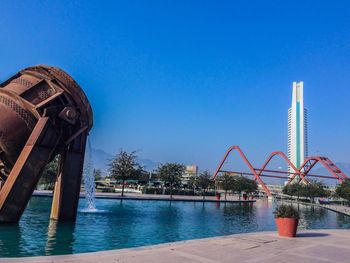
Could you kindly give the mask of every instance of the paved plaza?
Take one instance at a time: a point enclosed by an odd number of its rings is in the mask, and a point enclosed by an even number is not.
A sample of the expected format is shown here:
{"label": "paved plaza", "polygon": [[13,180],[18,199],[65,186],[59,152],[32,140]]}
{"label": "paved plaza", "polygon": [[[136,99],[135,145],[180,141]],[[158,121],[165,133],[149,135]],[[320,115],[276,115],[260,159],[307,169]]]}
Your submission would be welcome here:
{"label": "paved plaza", "polygon": [[308,262],[312,263],[317,262],[350,262],[350,230],[314,230],[300,232],[297,238],[279,238],[275,232],[266,232],[246,234],[195,240],[129,249],[125,249],[83,254],[56,256],[24,258],[16,259],[0,259],[0,263],[30,262],[43,263],[70,263],[87,262],[96,263],[113,262],[134,263],[138,262],[147,263],[151,263],[164,262],[169,263],[182,262],[201,262],[205,263],[224,262],[244,262],[248,263],[259,262],[279,263],[296,262],[304,263]]}

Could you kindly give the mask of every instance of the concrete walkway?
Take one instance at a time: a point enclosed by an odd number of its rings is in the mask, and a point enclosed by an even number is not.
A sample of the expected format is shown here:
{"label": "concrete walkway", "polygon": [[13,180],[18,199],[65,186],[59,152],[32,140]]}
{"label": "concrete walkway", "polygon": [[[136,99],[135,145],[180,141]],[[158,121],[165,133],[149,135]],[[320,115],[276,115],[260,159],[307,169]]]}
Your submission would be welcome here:
{"label": "concrete walkway", "polygon": [[350,262],[350,230],[314,230],[301,232],[297,238],[292,239],[286,238],[279,238],[275,232],[265,232],[204,239],[172,243],[160,245],[129,249],[115,250],[102,252],[59,256],[40,257],[13,259],[0,259],[0,263],[4,262],[9,263],[19,262],[54,263],[62,262],[69,263],[87,262],[96,263],[113,262],[134,263],[138,262],[147,263],[151,263],[164,262],[169,263],[182,262],[201,262],[205,263],[224,262],[244,262],[248,263],[259,262],[277,263],[332,262]]}

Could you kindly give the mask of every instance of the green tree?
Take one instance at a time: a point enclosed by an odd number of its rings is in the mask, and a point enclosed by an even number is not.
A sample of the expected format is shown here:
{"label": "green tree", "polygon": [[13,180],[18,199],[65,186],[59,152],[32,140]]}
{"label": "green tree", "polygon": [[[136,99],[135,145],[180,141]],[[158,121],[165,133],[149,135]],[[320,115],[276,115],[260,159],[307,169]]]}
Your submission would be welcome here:
{"label": "green tree", "polygon": [[285,194],[292,196],[297,196],[299,201],[299,197],[303,197],[310,198],[311,202],[314,202],[315,198],[318,197],[325,197],[329,196],[330,192],[326,190],[324,185],[320,182],[316,181],[312,181],[306,184],[301,183],[297,184],[291,184],[284,187],[283,192]]}
{"label": "green tree", "polygon": [[98,181],[102,179],[102,173],[100,169],[95,169],[93,170],[94,180],[97,181]]}
{"label": "green tree", "polygon": [[241,199],[241,195],[243,191],[244,192],[247,194],[255,192],[258,190],[258,186],[255,180],[252,180],[242,176],[240,176],[236,178],[233,184],[232,185],[232,189],[231,187],[232,192],[238,192],[239,196],[239,199]]}
{"label": "green tree", "polygon": [[293,196],[297,196],[297,197],[299,201],[299,197],[303,194],[304,190],[303,188],[303,184],[292,183],[285,186],[284,187],[282,191],[282,193],[290,196],[293,198]]}
{"label": "green tree", "polygon": [[222,189],[223,191],[224,189],[225,196],[225,200],[227,200],[227,192],[232,189],[235,183],[235,177],[230,175],[229,173],[225,173],[218,178],[218,183]]}
{"label": "green tree", "polygon": [[117,180],[121,180],[122,182],[122,192],[121,196],[124,196],[125,181],[127,180],[131,180],[139,177],[143,170],[142,166],[137,162],[137,156],[135,151],[129,153],[125,151],[121,150],[110,163],[109,165],[109,169],[110,175],[111,177]]}
{"label": "green tree", "polygon": [[304,185],[303,194],[302,192],[303,196],[310,198],[312,203],[314,203],[315,198],[318,197],[325,197],[329,196],[329,191],[326,190],[324,184],[321,184],[323,183],[316,181],[312,181],[314,182],[309,182],[309,183]]}
{"label": "green tree", "polygon": [[199,186],[202,190],[203,200],[205,199],[205,194],[208,189],[209,188],[214,186],[214,182],[211,177],[210,173],[207,171],[205,171],[199,174],[197,181],[198,188]]}
{"label": "green tree", "polygon": [[348,201],[350,201],[350,179],[345,179],[341,184],[337,186],[336,191],[336,195]]}
{"label": "green tree", "polygon": [[180,185],[181,183],[182,176],[185,170],[185,166],[183,164],[173,163],[168,163],[164,164],[161,164],[158,168],[157,172],[159,179],[165,183],[165,184],[169,184],[170,188],[170,198],[172,198],[173,190],[174,187]]}
{"label": "green tree", "polygon": [[251,179],[245,178],[245,188],[244,190],[247,194],[254,193],[258,190],[258,185],[256,181],[257,180],[253,180]]}
{"label": "green tree", "polygon": [[44,170],[42,175],[39,180],[39,184],[44,186],[44,189],[48,190],[52,190],[54,187],[57,175],[58,167],[58,162],[59,158],[57,155],[51,162],[47,164]]}

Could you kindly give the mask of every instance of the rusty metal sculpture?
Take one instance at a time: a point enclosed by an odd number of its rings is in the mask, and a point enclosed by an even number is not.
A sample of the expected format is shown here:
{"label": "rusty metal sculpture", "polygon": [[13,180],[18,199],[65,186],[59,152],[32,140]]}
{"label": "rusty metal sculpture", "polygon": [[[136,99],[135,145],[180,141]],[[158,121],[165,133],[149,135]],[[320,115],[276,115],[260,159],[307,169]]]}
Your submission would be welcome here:
{"label": "rusty metal sculpture", "polygon": [[69,75],[59,68],[41,65],[24,69],[0,85],[0,178],[2,186],[0,192],[0,222],[18,222],[30,198],[47,163],[51,161],[55,156],[59,154],[59,165],[51,211],[51,218],[59,220],[75,220],[77,211],[87,135],[93,124],[91,107],[84,93],[80,87]]}

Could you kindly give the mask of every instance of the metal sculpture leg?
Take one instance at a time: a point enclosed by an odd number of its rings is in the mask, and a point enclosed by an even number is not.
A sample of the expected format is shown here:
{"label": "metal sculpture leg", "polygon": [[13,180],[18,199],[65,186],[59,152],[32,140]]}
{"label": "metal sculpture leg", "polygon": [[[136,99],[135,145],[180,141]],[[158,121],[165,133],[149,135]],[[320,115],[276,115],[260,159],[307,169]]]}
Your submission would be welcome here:
{"label": "metal sculpture leg", "polygon": [[45,167],[53,155],[56,145],[59,140],[59,136],[53,128],[49,118],[45,117],[39,119],[21,153],[0,192],[0,222],[18,222],[26,206]]}
{"label": "metal sculpture leg", "polygon": [[81,179],[83,167],[87,132],[84,132],[73,140],[66,151],[61,156],[57,179],[55,185],[53,201],[51,211],[51,218],[58,220],[75,220],[76,217],[80,191]]}

